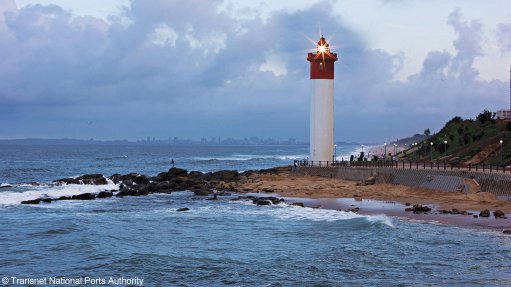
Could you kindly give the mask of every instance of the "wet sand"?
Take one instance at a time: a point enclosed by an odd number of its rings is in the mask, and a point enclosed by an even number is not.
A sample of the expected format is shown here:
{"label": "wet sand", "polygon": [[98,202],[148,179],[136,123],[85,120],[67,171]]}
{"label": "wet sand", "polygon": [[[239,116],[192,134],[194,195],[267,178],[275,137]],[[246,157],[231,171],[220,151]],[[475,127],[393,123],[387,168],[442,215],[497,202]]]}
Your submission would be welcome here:
{"label": "wet sand", "polygon": [[[435,221],[455,225],[466,225],[484,227],[495,229],[511,229],[511,202],[498,199],[493,194],[475,191],[467,193],[438,191],[427,189],[387,184],[365,185],[358,185],[357,182],[344,180],[313,176],[290,176],[286,173],[259,175],[252,180],[243,184],[243,188],[247,190],[256,190],[276,193],[290,201],[301,202],[310,207],[320,205],[324,208],[331,209],[351,209],[355,207],[360,207],[359,214],[383,214],[419,220]],[[440,214],[438,210],[451,210],[456,209],[469,212],[478,215],[481,210],[488,209],[492,212],[500,209],[510,217],[506,219],[493,217],[493,213],[489,218],[475,218],[471,215],[451,214]],[[418,214],[404,211],[406,203],[427,205],[433,208],[432,212],[425,214]]]}

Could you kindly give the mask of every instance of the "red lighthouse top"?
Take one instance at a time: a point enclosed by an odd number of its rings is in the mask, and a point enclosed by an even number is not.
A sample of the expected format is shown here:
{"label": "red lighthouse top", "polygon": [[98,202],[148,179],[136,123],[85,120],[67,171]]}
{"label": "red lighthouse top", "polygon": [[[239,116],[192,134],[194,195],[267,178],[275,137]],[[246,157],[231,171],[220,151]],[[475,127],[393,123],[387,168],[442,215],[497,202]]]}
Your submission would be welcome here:
{"label": "red lighthouse top", "polygon": [[308,53],[307,59],[310,63],[310,79],[334,79],[334,62],[338,59],[336,53],[330,53],[329,45],[324,38],[322,34],[321,37],[316,46],[316,53]]}

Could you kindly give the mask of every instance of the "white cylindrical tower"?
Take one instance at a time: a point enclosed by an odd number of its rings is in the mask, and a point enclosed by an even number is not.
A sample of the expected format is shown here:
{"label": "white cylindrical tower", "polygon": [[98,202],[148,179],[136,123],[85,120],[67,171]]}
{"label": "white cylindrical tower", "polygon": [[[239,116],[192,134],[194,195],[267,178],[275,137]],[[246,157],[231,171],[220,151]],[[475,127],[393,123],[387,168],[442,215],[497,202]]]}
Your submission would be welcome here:
{"label": "white cylindrical tower", "polygon": [[310,113],[310,156],[309,161],[312,161],[314,165],[325,165],[329,162],[333,162],[334,136],[334,62],[337,61],[337,54],[330,52],[329,46],[322,35],[316,47],[316,53],[309,53],[307,59],[310,63],[310,78],[312,82],[311,108]]}

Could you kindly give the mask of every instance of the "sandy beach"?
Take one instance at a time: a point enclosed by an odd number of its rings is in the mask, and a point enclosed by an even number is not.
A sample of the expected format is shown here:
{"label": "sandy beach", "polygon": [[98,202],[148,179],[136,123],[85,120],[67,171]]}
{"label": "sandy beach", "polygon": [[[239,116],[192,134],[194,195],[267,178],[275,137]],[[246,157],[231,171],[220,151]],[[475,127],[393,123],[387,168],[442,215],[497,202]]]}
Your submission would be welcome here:
{"label": "sandy beach", "polygon": [[[417,219],[438,221],[458,225],[476,225],[500,228],[511,228],[511,219],[496,219],[492,216],[488,218],[475,218],[471,215],[452,215],[441,214],[438,210],[449,210],[456,209],[469,212],[478,215],[480,211],[487,209],[491,211],[500,210],[507,214],[511,213],[511,202],[498,199],[493,194],[485,192],[463,193],[438,191],[427,189],[388,184],[360,185],[353,181],[312,176],[290,176],[284,172],[277,174],[260,174],[242,185],[245,190],[273,192],[292,201],[306,202],[310,206],[320,205],[324,208],[335,209],[349,209],[355,206],[360,207],[360,213],[380,213]],[[404,211],[406,204],[418,204],[431,206],[434,210],[428,214],[416,214]],[[392,204],[383,208],[378,208],[373,204],[367,204],[371,199]]]}

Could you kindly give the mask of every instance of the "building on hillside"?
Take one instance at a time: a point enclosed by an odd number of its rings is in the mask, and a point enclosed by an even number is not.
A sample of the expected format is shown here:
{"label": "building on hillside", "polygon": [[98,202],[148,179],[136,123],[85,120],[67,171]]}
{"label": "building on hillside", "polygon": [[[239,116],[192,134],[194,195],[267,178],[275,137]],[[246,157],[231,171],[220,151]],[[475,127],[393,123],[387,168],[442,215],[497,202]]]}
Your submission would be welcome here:
{"label": "building on hillside", "polygon": [[496,118],[502,120],[511,120],[511,110],[498,110],[496,113]]}

